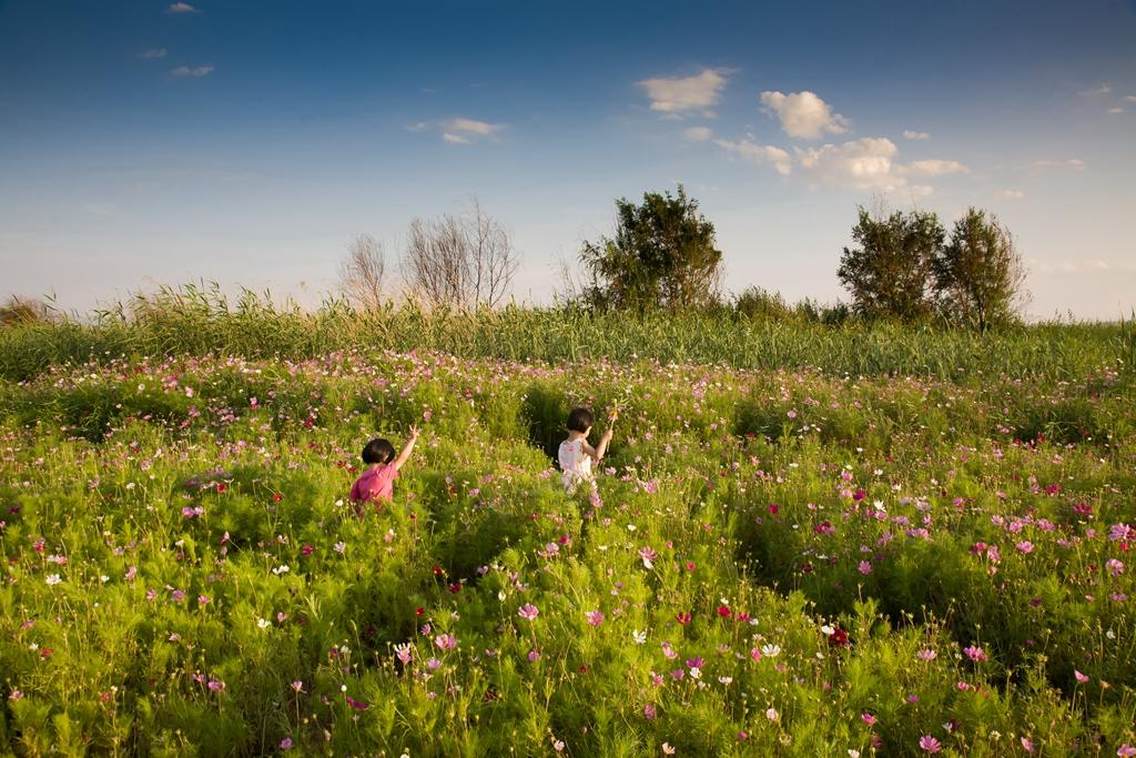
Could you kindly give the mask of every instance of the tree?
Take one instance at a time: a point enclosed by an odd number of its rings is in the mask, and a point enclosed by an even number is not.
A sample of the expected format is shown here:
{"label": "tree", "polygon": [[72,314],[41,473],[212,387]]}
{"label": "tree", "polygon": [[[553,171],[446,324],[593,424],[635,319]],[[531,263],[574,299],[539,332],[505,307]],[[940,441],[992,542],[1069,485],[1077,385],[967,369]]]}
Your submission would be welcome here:
{"label": "tree", "polygon": [[519,255],[506,228],[482,210],[480,205],[475,199],[470,213],[460,218],[446,214],[433,220],[414,219],[410,226],[408,243],[403,263],[409,289],[433,307],[455,307],[460,308],[495,307],[502,301],[519,266]]}
{"label": "tree", "polygon": [[974,326],[985,333],[990,327],[1011,322],[1026,298],[1024,287],[1026,271],[1009,232],[993,215],[972,207],[954,224],[949,241],[933,259],[934,283],[941,307],[952,320]]}
{"label": "tree", "polygon": [[881,212],[874,216],[860,206],[858,223],[853,227],[852,238],[860,247],[844,248],[837,276],[853,297],[853,307],[858,314],[870,318],[896,318],[907,321],[916,320],[930,314],[934,305],[930,296],[932,266],[934,259],[942,244],[945,232],[937,216],[933,212],[913,211],[906,213],[897,211],[886,217]]}
{"label": "tree", "polygon": [[601,237],[598,243],[585,242],[579,258],[593,278],[589,297],[595,304],[615,308],[638,308],[663,307],[675,309],[704,305],[716,301],[722,254],[715,246],[714,225],[699,213],[697,201],[687,196],[680,184],[676,194],[651,192],[644,194],[642,205],[637,205],[623,198],[616,201],[617,221],[614,238]]}
{"label": "tree", "polygon": [[363,234],[356,237],[349,247],[348,256],[342,263],[340,269],[340,288],[355,305],[363,310],[377,309],[382,304],[383,286],[385,270],[385,254],[381,245],[370,234]]}

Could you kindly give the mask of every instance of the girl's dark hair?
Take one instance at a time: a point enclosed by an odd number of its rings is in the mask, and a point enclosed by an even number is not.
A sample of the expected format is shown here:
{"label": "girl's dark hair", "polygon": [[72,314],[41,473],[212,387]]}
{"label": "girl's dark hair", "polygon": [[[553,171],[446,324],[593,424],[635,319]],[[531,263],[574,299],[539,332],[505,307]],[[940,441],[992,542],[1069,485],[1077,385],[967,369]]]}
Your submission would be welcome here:
{"label": "girl's dark hair", "polygon": [[381,438],[377,438],[369,441],[363,449],[362,456],[364,463],[371,464],[388,464],[393,460],[396,454],[393,446],[388,440]]}
{"label": "girl's dark hair", "polygon": [[594,425],[594,418],[590,409],[581,407],[573,408],[568,417],[567,427],[570,431],[585,432]]}

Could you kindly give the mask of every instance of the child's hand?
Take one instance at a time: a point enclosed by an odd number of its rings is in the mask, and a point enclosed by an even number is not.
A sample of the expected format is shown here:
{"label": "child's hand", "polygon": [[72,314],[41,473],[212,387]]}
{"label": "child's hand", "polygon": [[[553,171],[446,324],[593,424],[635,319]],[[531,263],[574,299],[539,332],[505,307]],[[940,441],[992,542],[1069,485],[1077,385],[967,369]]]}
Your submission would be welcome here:
{"label": "child's hand", "polygon": [[409,429],[409,436],[411,440],[417,440],[420,434],[420,430],[417,424],[412,424]]}
{"label": "child's hand", "polygon": [[610,410],[608,415],[608,419],[610,423],[614,423],[618,419],[620,411],[617,405]]}

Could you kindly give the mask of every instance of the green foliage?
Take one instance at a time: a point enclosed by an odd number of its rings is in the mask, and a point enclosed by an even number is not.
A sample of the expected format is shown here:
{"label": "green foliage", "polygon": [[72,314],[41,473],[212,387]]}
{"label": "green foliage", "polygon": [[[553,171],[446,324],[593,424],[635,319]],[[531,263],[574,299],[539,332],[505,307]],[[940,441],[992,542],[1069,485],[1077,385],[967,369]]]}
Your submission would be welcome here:
{"label": "green foliage", "polygon": [[917,321],[925,318],[932,313],[931,288],[932,263],[942,244],[945,232],[936,214],[917,210],[907,212],[897,211],[888,216],[874,216],[860,206],[858,223],[853,227],[852,236],[857,247],[844,248],[838,271],[839,280],[850,292],[855,310],[865,317]]}
{"label": "green foliage", "polygon": [[988,328],[1005,326],[1017,318],[1016,307],[1024,293],[1025,267],[1014,247],[1010,234],[993,215],[972,207],[955,223],[948,242],[934,257],[932,266],[935,290],[942,310],[952,319],[985,332]]}
{"label": "green foliage", "polygon": [[722,254],[716,247],[713,224],[699,213],[697,201],[687,196],[680,183],[676,194],[645,192],[641,206],[622,198],[616,201],[617,220],[614,238],[602,238],[596,243],[586,242],[579,256],[594,280],[588,299],[602,308],[641,310],[660,307],[675,310],[707,305],[715,301]]}

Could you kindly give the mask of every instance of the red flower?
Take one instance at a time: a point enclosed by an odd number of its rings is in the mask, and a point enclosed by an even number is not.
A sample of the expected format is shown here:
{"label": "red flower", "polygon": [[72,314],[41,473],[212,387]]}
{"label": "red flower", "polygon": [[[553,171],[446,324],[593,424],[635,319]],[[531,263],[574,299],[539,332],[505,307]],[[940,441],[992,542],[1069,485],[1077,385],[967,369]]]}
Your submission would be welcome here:
{"label": "red flower", "polygon": [[460,592],[462,588],[461,582],[453,582],[448,585],[448,588],[451,593],[456,594]]}
{"label": "red flower", "polygon": [[224,493],[227,489],[227,485],[223,482],[217,482],[215,485],[215,491],[218,493]]}
{"label": "red flower", "polygon": [[675,615],[676,620],[682,625],[688,625],[692,620],[692,614],[689,612],[681,612]]}
{"label": "red flower", "polygon": [[423,616],[426,610],[422,607],[417,607],[415,611],[416,616],[419,617]]}
{"label": "red flower", "polygon": [[694,571],[696,568],[696,563],[693,561],[685,561],[685,567],[687,571]]}
{"label": "red flower", "polygon": [[280,493],[274,493],[272,498],[274,503],[278,503],[282,501],[283,497],[284,496]]}
{"label": "red flower", "polygon": [[833,632],[828,638],[829,644],[836,647],[842,647],[848,645],[848,635],[847,631],[840,627],[836,627]]}
{"label": "red flower", "polygon": [[442,576],[445,574],[445,570],[439,565],[435,564],[432,569],[434,576]]}
{"label": "red flower", "polygon": [[365,710],[370,706],[366,703],[354,699],[350,696],[345,694],[346,700],[350,707],[356,710]]}
{"label": "red flower", "polygon": [[717,611],[718,615],[722,618],[729,618],[733,615],[731,609],[727,606],[723,605],[718,607]]}
{"label": "red flower", "polygon": [[775,504],[770,504],[768,507],[768,512],[772,515],[777,515],[779,511],[779,505]]}

